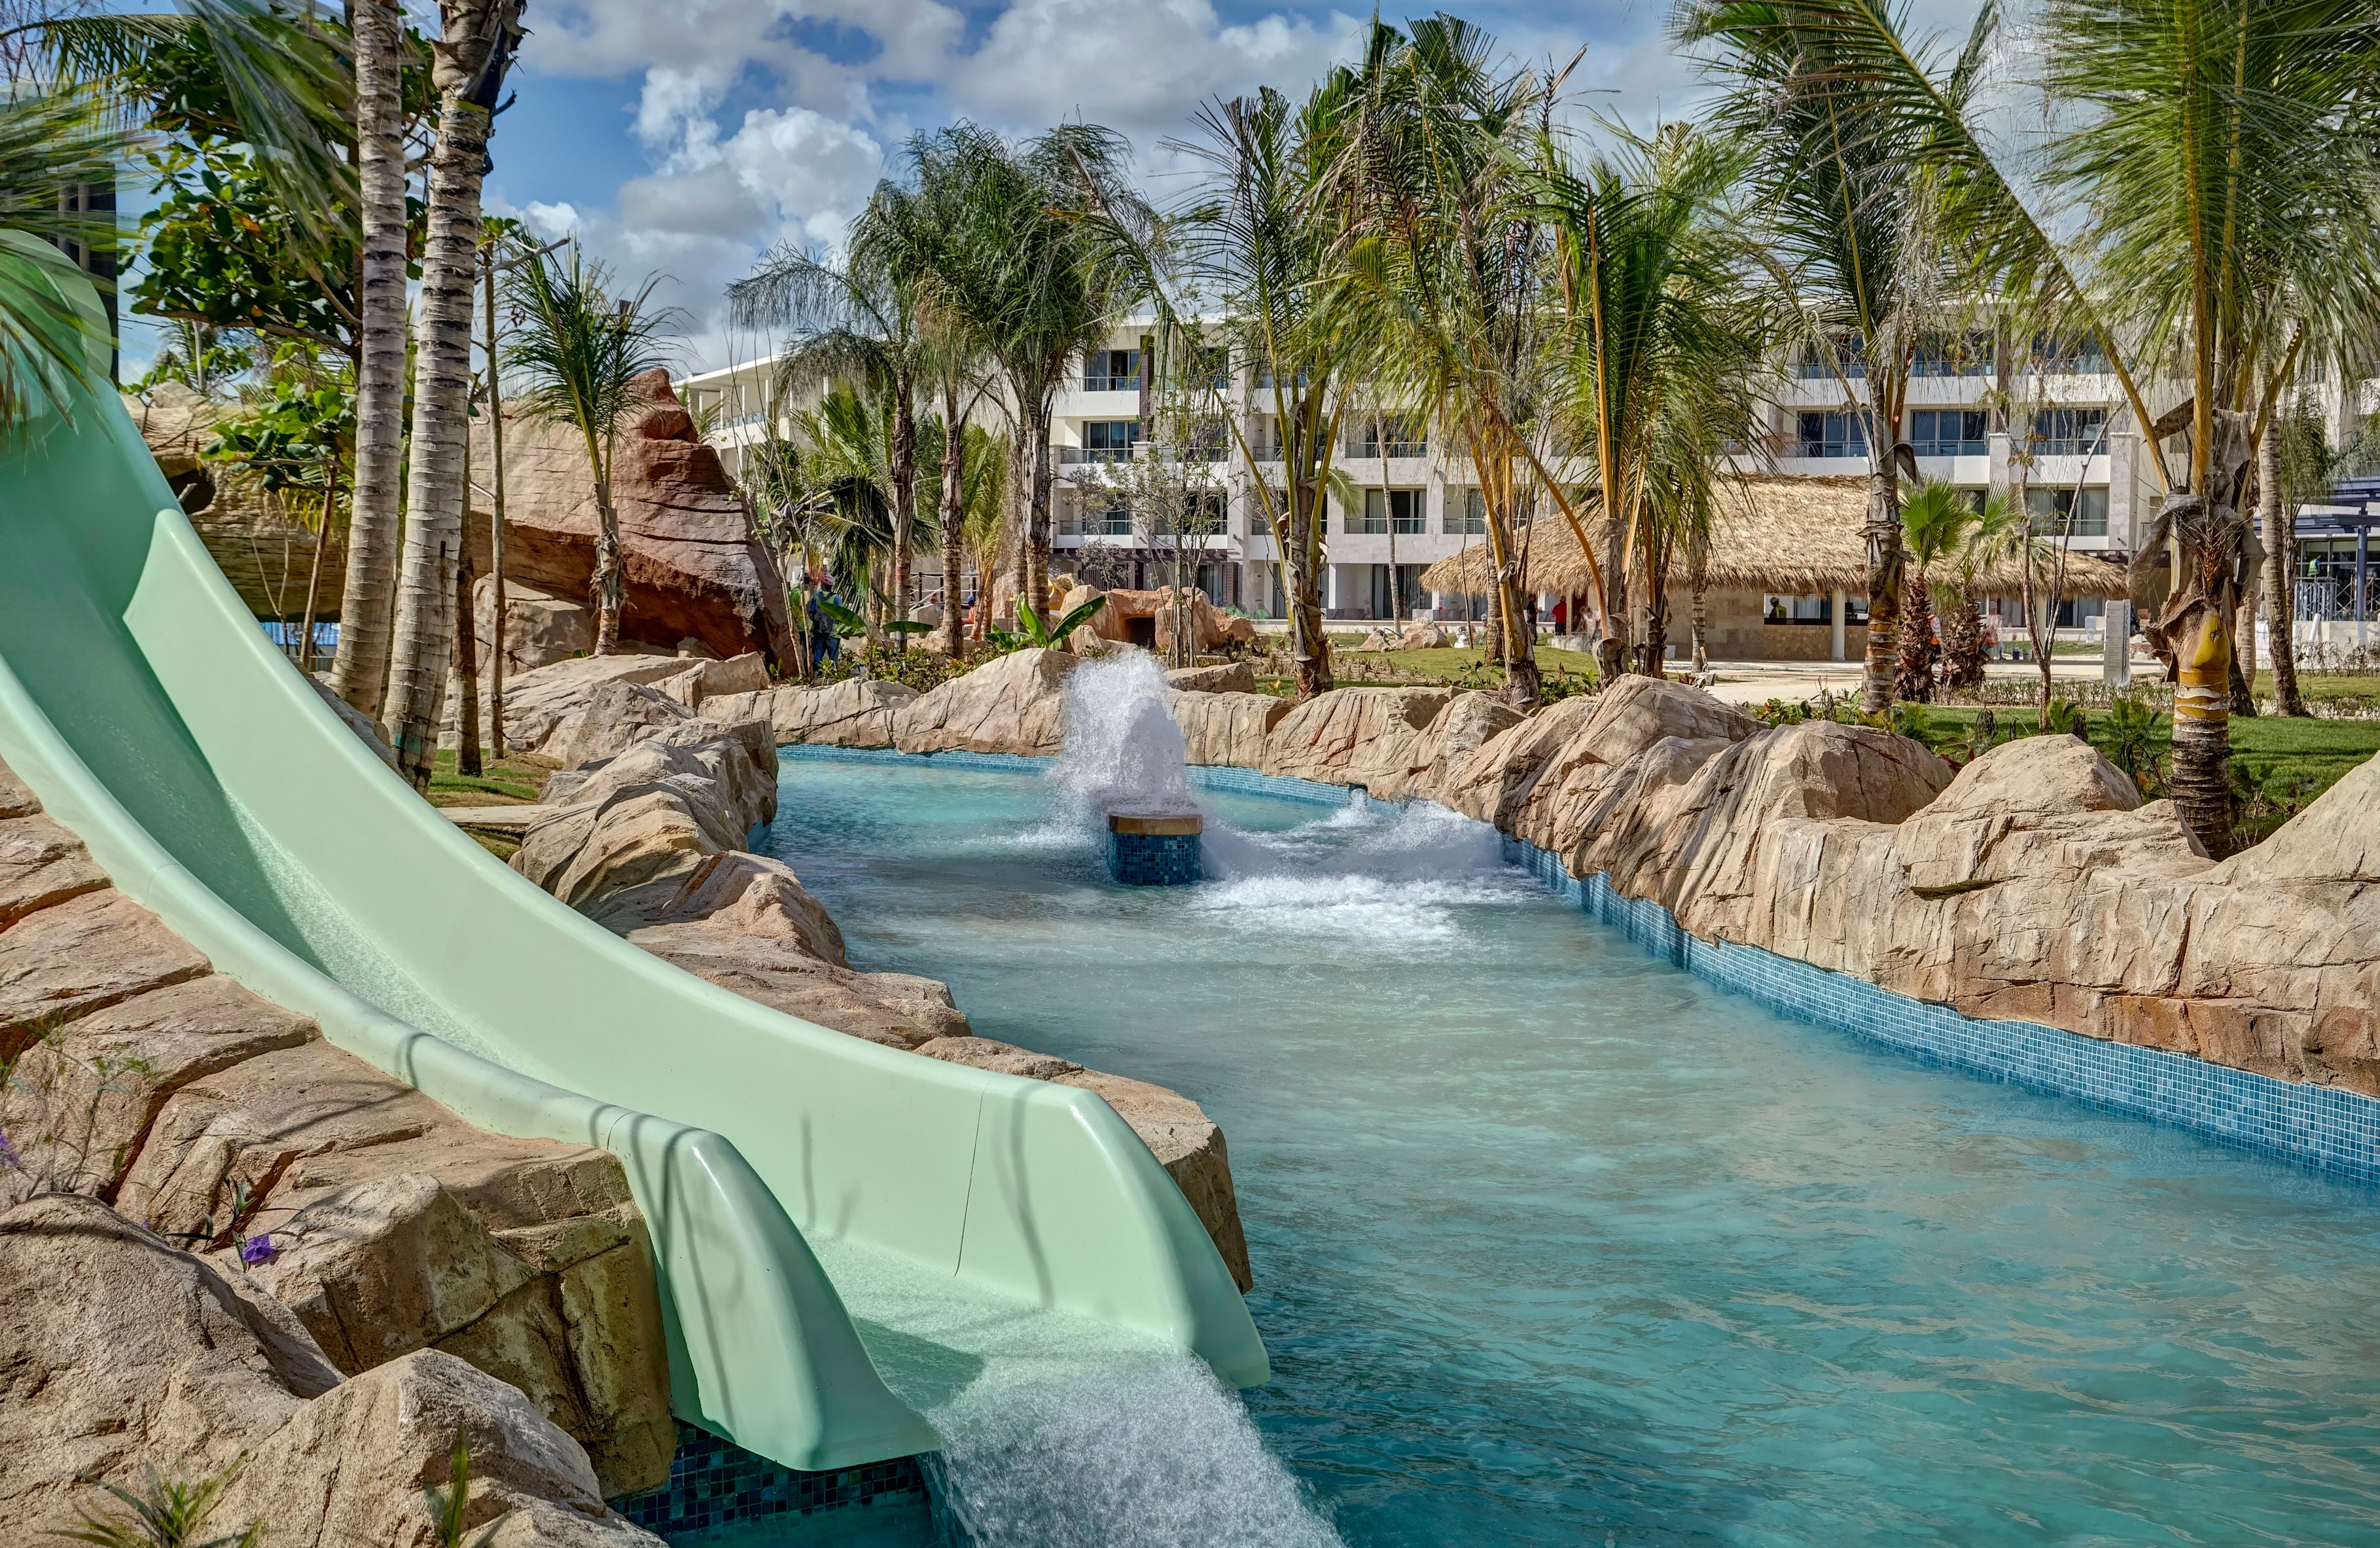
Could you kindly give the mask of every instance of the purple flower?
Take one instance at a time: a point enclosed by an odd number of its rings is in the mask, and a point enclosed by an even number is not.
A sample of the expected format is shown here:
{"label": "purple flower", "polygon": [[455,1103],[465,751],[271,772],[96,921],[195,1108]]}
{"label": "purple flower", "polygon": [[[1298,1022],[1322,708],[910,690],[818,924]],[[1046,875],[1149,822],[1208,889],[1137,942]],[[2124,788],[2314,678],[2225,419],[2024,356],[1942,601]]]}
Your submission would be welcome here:
{"label": "purple flower", "polygon": [[238,1253],[243,1263],[251,1266],[263,1263],[278,1256],[280,1249],[272,1240],[269,1233],[261,1233],[242,1240]]}
{"label": "purple flower", "polygon": [[8,1140],[5,1132],[0,1132],[0,1170],[13,1169],[20,1166],[21,1163],[18,1152]]}

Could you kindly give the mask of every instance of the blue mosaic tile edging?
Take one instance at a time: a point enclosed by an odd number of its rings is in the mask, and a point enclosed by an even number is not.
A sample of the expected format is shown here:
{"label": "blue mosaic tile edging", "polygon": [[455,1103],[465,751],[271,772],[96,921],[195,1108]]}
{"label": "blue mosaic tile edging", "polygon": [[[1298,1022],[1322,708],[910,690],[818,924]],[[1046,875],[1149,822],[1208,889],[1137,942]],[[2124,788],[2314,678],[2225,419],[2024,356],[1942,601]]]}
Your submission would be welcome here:
{"label": "blue mosaic tile edging", "polygon": [[1172,835],[1132,834],[1112,832],[1110,836],[1110,874],[1121,884],[1138,886],[1171,886],[1194,884],[1201,879],[1200,837],[1197,834]]}
{"label": "blue mosaic tile edging", "polygon": [[1519,839],[1504,838],[1504,854],[1544,884],[1648,951],[1783,1016],[1876,1042],[1935,1063],[2119,1113],[2183,1127],[2229,1144],[2277,1155],[2367,1183],[2380,1182],[2380,1102],[2349,1091],[2276,1079],[2171,1052],[2105,1041],[2031,1023],[1972,1018],[1948,1006],[1915,1000],[1859,979],[1753,946],[1703,940],[1683,931],[1665,906],[1620,895],[1601,872],[1583,880],[1570,875],[1558,857]]}
{"label": "blue mosaic tile edging", "polygon": [[668,1539],[704,1533],[737,1524],[863,1507],[903,1495],[923,1495],[925,1484],[916,1457],[904,1457],[827,1472],[804,1472],[788,1469],[683,1420],[676,1421],[677,1449],[666,1483],[608,1502],[634,1525]]}
{"label": "blue mosaic tile edging", "polygon": [[[1702,940],[1685,932],[1663,905],[1621,896],[1601,873],[1583,880],[1571,876],[1557,856],[1505,835],[1503,855],[1545,885],[1655,955],[1786,1017],[1879,1042],[1925,1060],[2115,1112],[2160,1122],[2368,1183],[2380,1183],[2380,1101],[2338,1088],[2284,1080],[2170,1052],[2104,1041],[2031,1023],[1972,1018],[1947,1006],[1911,999],[1862,980],[1752,946]],[[1191,769],[1194,786],[1332,805],[1398,805],[1354,789],[1224,765]],[[950,766],[1033,771],[1050,760],[944,752],[932,758]],[[781,754],[852,757],[882,762],[912,762],[912,756],[889,750],[788,747]]]}

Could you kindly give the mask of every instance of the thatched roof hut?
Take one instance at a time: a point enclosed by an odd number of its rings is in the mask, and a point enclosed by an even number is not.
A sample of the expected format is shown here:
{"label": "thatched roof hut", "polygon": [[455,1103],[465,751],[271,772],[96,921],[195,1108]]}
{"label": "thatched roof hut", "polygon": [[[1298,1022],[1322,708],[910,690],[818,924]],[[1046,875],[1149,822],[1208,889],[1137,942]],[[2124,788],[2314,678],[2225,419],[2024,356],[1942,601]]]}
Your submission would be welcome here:
{"label": "thatched roof hut", "polygon": [[[1864,522],[1868,485],[1864,477],[1761,477],[1721,486],[1708,567],[1711,587],[1782,595],[1864,594],[1866,588]],[[1533,521],[1522,533],[1528,555],[1524,578],[1529,590],[1558,595],[1579,595],[1592,591],[1590,572],[1568,522],[1557,514]],[[2076,550],[2066,557],[2064,596],[2118,600],[2129,595],[2125,568],[2106,558]],[[1442,594],[1480,593],[1491,590],[1490,568],[1484,540],[1459,555],[1428,567],[1421,585]],[[2024,585],[2020,565],[2008,558],[1984,575],[1985,594],[2016,596]],[[1674,583],[1685,584],[1681,566]]]}

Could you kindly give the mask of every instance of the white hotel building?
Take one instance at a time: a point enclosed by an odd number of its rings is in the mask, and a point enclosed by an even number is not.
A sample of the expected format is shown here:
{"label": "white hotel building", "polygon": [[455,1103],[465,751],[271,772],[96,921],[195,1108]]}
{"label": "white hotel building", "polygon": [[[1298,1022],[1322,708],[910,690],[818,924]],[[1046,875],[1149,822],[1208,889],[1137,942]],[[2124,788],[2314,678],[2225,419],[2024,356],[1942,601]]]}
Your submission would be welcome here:
{"label": "white hotel building", "polygon": [[[1461,616],[1463,598],[1415,596],[1422,569],[1482,541],[1466,465],[1420,431],[1390,421],[1379,446],[1369,421],[1348,425],[1335,464],[1366,495],[1360,509],[1330,502],[1326,614],[1335,621],[1387,618],[1393,563],[1405,609]],[[2010,396],[2035,406],[2028,496],[2035,509],[2061,514],[2073,548],[2125,558],[2157,500],[2119,385],[2095,350],[2032,352],[2046,368],[2011,375]],[[1057,400],[1053,421],[1054,570],[1074,570],[1105,585],[1160,586],[1172,570],[1171,546],[1135,531],[1129,513],[1101,496],[1092,469],[1145,452],[1149,405],[1140,369],[1148,321],[1121,323],[1083,362]],[[1986,334],[1938,338],[1918,352],[1904,429],[1924,475],[1980,492],[2009,486],[2011,445],[1985,407],[1998,382]],[[1770,473],[1785,476],[1864,476],[1869,468],[1863,417],[1847,409],[1845,383],[1831,368],[1805,360],[1788,368],[1768,408]],[[1237,455],[1226,444],[1208,448],[1221,507],[1219,530],[1198,539],[1197,582],[1217,603],[1268,618],[1282,616],[1272,537]],[[735,446],[758,435],[770,361],[693,376],[678,384],[690,408],[720,406],[718,441],[733,463]],[[1232,360],[1218,384],[1252,445],[1269,439],[1270,397],[1245,361]],[[1805,624],[1831,620],[1831,596],[1765,597],[1763,613]],[[2104,610],[2125,607],[2085,598],[2062,603],[2059,624],[2096,631]],[[1864,622],[1864,599],[1845,598],[1849,622]],[[1864,397],[1864,384],[1854,364],[1848,391]]]}

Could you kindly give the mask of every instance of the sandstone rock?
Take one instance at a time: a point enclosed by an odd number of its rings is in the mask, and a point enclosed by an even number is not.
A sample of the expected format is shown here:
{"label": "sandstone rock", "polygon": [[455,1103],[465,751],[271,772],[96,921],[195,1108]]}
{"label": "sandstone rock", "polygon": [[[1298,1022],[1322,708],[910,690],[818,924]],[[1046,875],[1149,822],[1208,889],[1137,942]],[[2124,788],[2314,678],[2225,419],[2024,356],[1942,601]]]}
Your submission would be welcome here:
{"label": "sandstone rock", "polygon": [[1496,737],[1524,723],[1527,717],[1497,695],[1481,691],[1458,693],[1433,722],[1427,734],[1431,749],[1433,768],[1446,771],[1469,760]]}
{"label": "sandstone rock", "polygon": [[[205,1475],[228,1466],[244,1447],[273,1432],[340,1379],[291,1313],[243,1275],[200,1261],[133,1226],[93,1199],[49,1193],[0,1213],[0,1511],[13,1542],[40,1542],[43,1526],[67,1526],[76,1509],[107,1505],[95,1479],[134,1485],[146,1467]],[[218,1531],[252,1518],[225,1511],[217,1516]]]}
{"label": "sandstone rock", "polygon": [[935,1040],[970,1035],[967,1018],[953,1005],[947,987],[935,981],[899,973],[857,971],[808,953],[795,937],[741,933],[731,920],[697,920],[644,926],[627,934],[630,943],[733,993],[820,1026],[905,1051]]}
{"label": "sandstone rock", "polygon": [[1410,626],[1399,636],[1394,648],[1400,650],[1442,649],[1451,647],[1451,640],[1445,630],[1434,622],[1420,622]]}
{"label": "sandstone rock", "polygon": [[398,769],[397,759],[381,726],[374,719],[351,706],[319,677],[310,676],[306,680],[333,712],[377,757],[393,770]]}
{"label": "sandstone rock", "polygon": [[679,640],[674,652],[680,657],[690,657],[714,661],[723,659],[719,653],[698,639],[690,636]]}
{"label": "sandstone rock", "polygon": [[1223,643],[1228,646],[1244,646],[1253,644],[1257,637],[1257,630],[1254,620],[1242,616],[1233,616],[1225,620]]}
{"label": "sandstone rock", "polygon": [[686,670],[675,657],[641,654],[617,654],[604,657],[585,657],[557,662],[508,679],[505,686],[505,728],[508,746],[516,752],[542,752],[560,725],[582,711],[592,693],[604,683],[649,684]]}
{"label": "sandstone rock", "polygon": [[[637,389],[649,405],[617,436],[613,491],[621,533],[627,603],[620,622],[623,637],[673,650],[690,635],[724,658],[757,650],[782,664],[792,656],[783,579],[767,546],[753,534],[742,497],[713,448],[701,443],[661,370],[640,378]],[[596,516],[583,447],[575,432],[511,421],[506,425],[507,574],[561,598],[588,596],[592,574]],[[486,421],[473,422],[473,467],[490,468]]]}
{"label": "sandstone rock", "polygon": [[29,786],[4,764],[0,764],[0,819],[18,818],[38,812],[42,810],[41,804]]}
{"label": "sandstone rock", "polygon": [[424,1489],[445,1484],[457,1435],[468,1445],[472,1491],[465,1540],[474,1542],[498,1517],[510,1515],[493,1535],[497,1548],[660,1548],[661,1541],[632,1526],[602,1505],[601,1483],[581,1449],[514,1388],[450,1355],[426,1349],[370,1371],[305,1404],[257,1444],[224,1499],[218,1518],[229,1521],[261,1518],[270,1521],[272,1548],[349,1548],[359,1542],[401,1548],[440,1548],[443,1542]]}
{"label": "sandstone rock", "polygon": [[80,1018],[24,1050],[15,1065],[13,1080],[0,1086],[0,1129],[12,1137],[21,1163],[14,1173],[0,1172],[0,1201],[41,1187],[113,1198],[167,1099],[190,1082],[265,1053],[310,1041],[319,1035],[311,1023],[262,1001],[226,978],[210,975],[140,995]]}
{"label": "sandstone rock", "polygon": [[1174,695],[1169,709],[1184,737],[1186,761],[1193,765],[1225,765],[1259,768],[1269,734],[1291,710],[1290,701],[1267,694],[1211,691]]}
{"label": "sandstone rock", "polygon": [[1220,664],[1172,669],[1165,674],[1168,686],[1177,692],[1200,692],[1210,693],[1232,692],[1254,693],[1258,690],[1253,668],[1246,662],[1233,662]]}
{"label": "sandstone rock", "polygon": [[667,907],[666,917],[673,923],[702,921],[738,935],[791,940],[808,955],[834,966],[848,967],[844,939],[829,913],[802,885],[791,867],[773,858],[741,852],[724,852],[711,857],[694,872]]}
{"label": "sandstone rock", "polygon": [[1262,772],[1342,785],[1361,785],[1384,798],[1397,798],[1408,791],[1413,768],[1428,765],[1427,756],[1416,757],[1417,743],[1454,696],[1451,689],[1357,688],[1332,690],[1294,707],[1268,736]]}
{"label": "sandstone rock", "polygon": [[10,1057],[46,1030],[103,1006],[207,973],[208,961],[148,911],[112,889],[85,893],[21,918],[0,933],[0,1058]]}
{"label": "sandstone rock", "polygon": [[719,696],[705,701],[705,713],[724,720],[761,719],[770,723],[776,744],[815,743],[851,747],[883,748],[892,746],[893,718],[900,710],[919,697],[917,690],[899,682],[854,678],[818,688],[784,686],[755,693]]}
{"label": "sandstone rock", "polygon": [[542,750],[567,770],[612,757],[658,729],[673,728],[699,717],[692,707],[662,686],[650,687],[617,681],[595,685],[580,707],[555,725]]}
{"label": "sandstone rock", "polygon": [[1352,652],[1371,653],[1383,652],[1398,648],[1398,637],[1387,628],[1376,626],[1366,633],[1360,642],[1351,648]]}
{"label": "sandstone rock", "polygon": [[1041,756],[1054,755],[1062,746],[1062,699],[1063,679],[1079,663],[1079,658],[1062,651],[1034,648],[1009,653],[919,696],[893,713],[893,740],[900,750],[917,754],[953,750]]}
{"label": "sandstone rock", "polygon": [[[575,596],[556,593],[515,579],[508,572],[505,582],[504,656],[508,689],[512,677],[552,664],[593,652],[596,618],[582,591]],[[482,666],[493,658],[495,632],[495,577],[483,573],[474,585],[475,623]]]}
{"label": "sandstone rock", "polygon": [[1053,618],[1062,616],[1099,596],[1107,598],[1101,609],[1084,628],[1094,639],[1112,644],[1136,644],[1161,651],[1172,636],[1177,607],[1189,608],[1191,649],[1201,652],[1218,650],[1235,640],[1231,627],[1236,620],[1220,612],[1203,592],[1192,587],[1177,598],[1171,588],[1104,590],[1075,583],[1061,591],[1053,576]]}
{"label": "sandstone rock", "polygon": [[107,885],[107,878],[77,837],[44,815],[26,815],[0,821],[0,931],[33,912]]}

